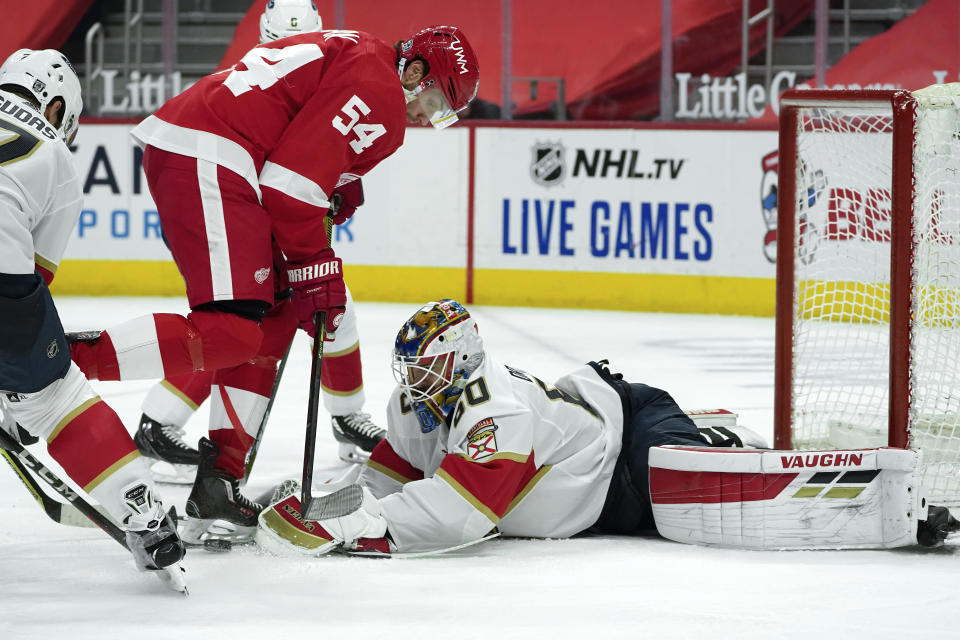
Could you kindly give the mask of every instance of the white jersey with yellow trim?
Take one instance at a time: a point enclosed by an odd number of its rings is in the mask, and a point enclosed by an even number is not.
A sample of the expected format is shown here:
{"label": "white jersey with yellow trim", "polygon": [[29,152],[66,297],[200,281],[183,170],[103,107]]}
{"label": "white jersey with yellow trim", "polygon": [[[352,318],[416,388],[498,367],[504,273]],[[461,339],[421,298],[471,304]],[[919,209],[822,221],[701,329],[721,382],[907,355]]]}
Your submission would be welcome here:
{"label": "white jersey with yellow trim", "polygon": [[453,413],[452,426],[442,425],[429,433],[422,433],[417,417],[398,387],[392,394],[388,408],[388,437],[372,454],[359,480],[381,498],[381,506],[398,551],[420,551],[448,547],[479,539],[496,526],[503,535],[530,537],[568,537],[589,528],[599,517],[621,445],[623,417],[619,395],[589,366],[583,366],[550,385],[524,371],[507,366],[486,354],[483,364],[471,375]]}
{"label": "white jersey with yellow trim", "polygon": [[69,150],[59,134],[33,106],[15,94],[0,90],[0,274],[30,274],[37,266],[48,280],[56,270],[80,213],[82,200],[82,191],[76,166]]}

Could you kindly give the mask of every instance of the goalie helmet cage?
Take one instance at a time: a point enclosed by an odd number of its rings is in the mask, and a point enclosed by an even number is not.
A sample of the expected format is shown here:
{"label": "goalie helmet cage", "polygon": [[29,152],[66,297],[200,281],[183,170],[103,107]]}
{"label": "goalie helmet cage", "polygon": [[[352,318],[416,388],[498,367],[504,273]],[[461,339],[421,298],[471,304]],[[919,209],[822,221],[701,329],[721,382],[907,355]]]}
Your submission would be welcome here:
{"label": "goalie helmet cage", "polygon": [[781,99],[779,142],[775,396],[775,447],[780,448],[850,448],[886,445],[922,449],[924,494],[934,504],[960,505],[960,90],[957,85],[937,85],[917,92],[897,91],[790,90]]}

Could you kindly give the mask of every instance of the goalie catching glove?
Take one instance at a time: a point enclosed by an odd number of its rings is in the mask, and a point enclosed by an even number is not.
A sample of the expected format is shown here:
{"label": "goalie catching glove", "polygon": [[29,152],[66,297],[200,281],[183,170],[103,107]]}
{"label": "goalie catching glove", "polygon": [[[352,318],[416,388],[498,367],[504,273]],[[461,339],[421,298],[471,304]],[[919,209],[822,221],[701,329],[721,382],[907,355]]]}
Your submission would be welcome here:
{"label": "goalie catching glove", "polygon": [[297,313],[300,325],[311,337],[315,337],[314,315],[319,312],[326,312],[325,331],[325,340],[334,340],[334,335],[344,316],[346,301],[346,289],[342,273],[342,261],[334,255],[332,249],[326,248],[305,261],[298,263],[287,263],[287,280],[293,292],[292,300]]}
{"label": "goalie catching glove", "polygon": [[[295,555],[318,556],[341,547],[348,550],[378,551],[388,555],[393,549],[392,544],[387,537],[387,523],[381,514],[379,502],[367,488],[362,488],[362,497],[356,508],[345,514],[313,521],[303,519],[300,501],[296,495],[287,495],[264,509],[260,514],[256,542],[263,548],[279,555]],[[340,491],[314,498],[314,501],[336,500]],[[359,486],[350,485],[341,490],[356,492]]]}

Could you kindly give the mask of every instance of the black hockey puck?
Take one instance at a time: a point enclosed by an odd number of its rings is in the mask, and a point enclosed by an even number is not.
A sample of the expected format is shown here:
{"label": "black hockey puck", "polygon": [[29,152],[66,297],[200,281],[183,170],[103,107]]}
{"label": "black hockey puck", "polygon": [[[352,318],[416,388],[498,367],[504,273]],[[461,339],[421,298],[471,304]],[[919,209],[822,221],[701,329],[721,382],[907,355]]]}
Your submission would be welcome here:
{"label": "black hockey puck", "polygon": [[232,548],[232,542],[226,539],[212,538],[204,541],[204,549],[211,552],[220,553],[229,552]]}

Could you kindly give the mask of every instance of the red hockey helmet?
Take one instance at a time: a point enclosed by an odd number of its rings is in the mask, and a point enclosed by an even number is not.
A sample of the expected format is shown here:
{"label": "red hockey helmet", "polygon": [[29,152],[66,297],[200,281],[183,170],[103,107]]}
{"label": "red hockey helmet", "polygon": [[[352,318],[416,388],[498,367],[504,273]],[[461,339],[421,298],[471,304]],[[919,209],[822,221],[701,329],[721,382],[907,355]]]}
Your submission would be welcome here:
{"label": "red hockey helmet", "polygon": [[442,92],[450,111],[446,114],[438,114],[431,119],[435,127],[442,128],[457,121],[455,113],[464,109],[477,93],[479,82],[479,71],[476,54],[460,28],[448,26],[436,26],[422,30],[400,45],[399,71],[401,76],[407,64],[417,59],[423,60],[427,68],[417,88],[412,93],[416,95],[427,89],[436,88]]}

